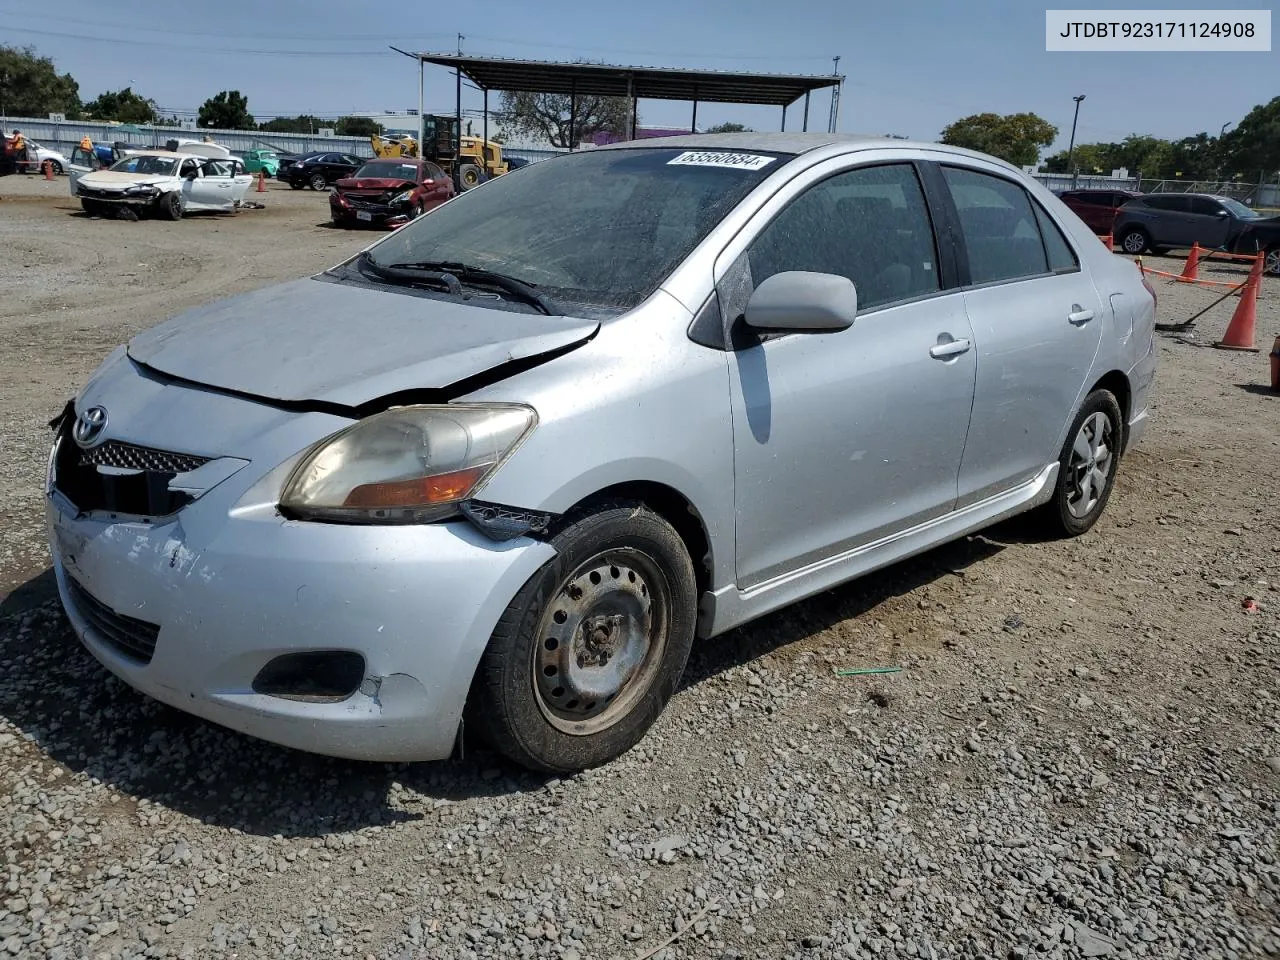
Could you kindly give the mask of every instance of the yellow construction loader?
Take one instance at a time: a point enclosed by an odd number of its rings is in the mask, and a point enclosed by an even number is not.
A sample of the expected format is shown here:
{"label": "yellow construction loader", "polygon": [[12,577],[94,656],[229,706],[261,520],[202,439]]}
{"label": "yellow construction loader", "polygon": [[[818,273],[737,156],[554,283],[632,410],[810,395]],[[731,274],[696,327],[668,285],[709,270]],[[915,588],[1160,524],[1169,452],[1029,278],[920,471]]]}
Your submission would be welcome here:
{"label": "yellow construction loader", "polygon": [[[441,166],[454,180],[458,191],[465,191],[485,180],[509,172],[509,164],[503,159],[500,144],[470,135],[459,136],[456,117],[442,116],[426,116],[425,120],[426,148],[422,153],[423,157]],[[419,157],[419,146],[415,137],[409,135],[385,137],[374,135],[369,139],[375,156],[382,158]]]}

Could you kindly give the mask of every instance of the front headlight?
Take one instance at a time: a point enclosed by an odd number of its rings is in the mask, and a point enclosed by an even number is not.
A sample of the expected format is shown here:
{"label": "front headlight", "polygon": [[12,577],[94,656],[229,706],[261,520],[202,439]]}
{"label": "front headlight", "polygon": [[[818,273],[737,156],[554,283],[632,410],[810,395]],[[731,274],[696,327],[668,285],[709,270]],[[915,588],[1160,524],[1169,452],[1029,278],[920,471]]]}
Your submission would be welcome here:
{"label": "front headlight", "polygon": [[535,410],[520,404],[493,404],[408,405],[376,414],[317,443],[303,457],[286,482],[280,502],[281,510],[298,518],[353,523],[425,523],[455,515],[462,500],[467,499],[520,444],[537,423]]}
{"label": "front headlight", "polygon": [[413,191],[411,188],[410,190],[406,190],[392,197],[390,202],[393,204],[405,203],[411,201],[413,195]]}
{"label": "front headlight", "polygon": [[155,196],[160,192],[157,187],[150,185],[136,185],[128,187],[123,191],[126,196]]}

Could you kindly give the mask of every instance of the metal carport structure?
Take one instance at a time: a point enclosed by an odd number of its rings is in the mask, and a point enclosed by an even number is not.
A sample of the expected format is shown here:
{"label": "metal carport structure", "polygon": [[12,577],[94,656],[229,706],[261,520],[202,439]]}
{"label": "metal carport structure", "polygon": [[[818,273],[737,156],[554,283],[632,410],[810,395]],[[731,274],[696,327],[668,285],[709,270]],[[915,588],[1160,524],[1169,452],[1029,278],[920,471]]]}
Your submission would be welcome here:
{"label": "metal carport structure", "polygon": [[580,95],[628,97],[631,101],[630,138],[635,139],[638,99],[686,100],[693,103],[692,128],[696,128],[697,107],[700,102],[735,103],[781,106],[784,129],[787,107],[804,97],[803,129],[807,130],[810,98],[813,91],[833,87],[828,129],[834,131],[838,118],[839,93],[845,76],[836,73],[824,75],[769,74],[583,63],[567,63],[436,53],[411,53],[392,47],[396,51],[419,61],[419,143],[424,137],[423,69],[427,63],[454,69],[457,73],[457,119],[461,130],[461,78],[466,77],[484,96],[484,140],[488,139],[488,96],[490,90],[564,94],[570,95],[570,144],[575,143],[576,98]]}

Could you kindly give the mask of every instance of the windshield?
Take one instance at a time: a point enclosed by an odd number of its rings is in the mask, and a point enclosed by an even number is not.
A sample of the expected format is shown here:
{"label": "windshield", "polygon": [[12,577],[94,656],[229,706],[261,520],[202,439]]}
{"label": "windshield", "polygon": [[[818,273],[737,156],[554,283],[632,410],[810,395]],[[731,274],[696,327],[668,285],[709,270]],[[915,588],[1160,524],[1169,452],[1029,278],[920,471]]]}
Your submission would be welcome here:
{"label": "windshield", "polygon": [[685,151],[669,148],[627,148],[576,153],[529,165],[516,177],[504,175],[449,202],[375,245],[369,252],[383,266],[443,261],[467,264],[519,278],[555,300],[629,309],[651,294],[704,236],[754,187],[786,161],[787,155],[722,151]]}
{"label": "windshield", "polygon": [[161,175],[172,175],[176,168],[177,160],[173,158],[143,155],[128,157],[117,162],[108,169],[112,171],[148,175],[156,174]]}
{"label": "windshield", "polygon": [[354,175],[358,178],[375,178],[413,180],[417,179],[418,167],[412,163],[404,163],[389,161],[375,161],[363,165]]}
{"label": "windshield", "polygon": [[1237,200],[1229,198],[1220,198],[1220,202],[1238,219],[1258,219],[1262,216],[1256,212]]}

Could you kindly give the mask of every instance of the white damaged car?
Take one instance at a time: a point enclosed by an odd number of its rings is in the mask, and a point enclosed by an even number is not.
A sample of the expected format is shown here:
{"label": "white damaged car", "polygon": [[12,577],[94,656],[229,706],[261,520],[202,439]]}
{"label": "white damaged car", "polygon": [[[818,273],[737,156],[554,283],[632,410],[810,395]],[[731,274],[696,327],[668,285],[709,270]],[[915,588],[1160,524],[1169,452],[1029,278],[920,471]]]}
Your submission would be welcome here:
{"label": "white damaged car", "polygon": [[243,162],[236,158],[211,158],[166,151],[137,151],[119,160],[107,169],[84,174],[75,179],[74,192],[86,213],[95,216],[108,216],[123,208],[136,214],[149,213],[171,220],[179,220],[186,212],[201,211],[232,212],[240,205],[254,178],[245,171]]}

